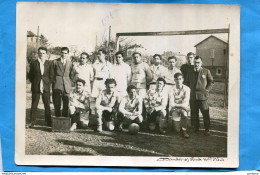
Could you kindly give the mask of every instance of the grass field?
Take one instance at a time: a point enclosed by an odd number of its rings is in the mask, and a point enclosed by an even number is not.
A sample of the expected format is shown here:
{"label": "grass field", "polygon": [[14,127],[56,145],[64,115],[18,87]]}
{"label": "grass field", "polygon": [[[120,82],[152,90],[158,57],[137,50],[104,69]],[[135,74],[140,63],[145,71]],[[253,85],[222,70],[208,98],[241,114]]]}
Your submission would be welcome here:
{"label": "grass field", "polygon": [[[106,131],[99,133],[95,132],[92,127],[85,129],[78,129],[73,132],[67,133],[51,132],[51,128],[46,126],[44,120],[44,113],[42,101],[40,101],[37,120],[34,128],[26,129],[26,142],[25,153],[28,155],[73,155],[118,156],[156,156],[201,157],[227,157],[227,108],[223,108],[223,95],[218,93],[211,93],[209,99],[210,105],[211,127],[211,136],[203,136],[203,129],[196,134],[190,131],[189,130],[190,138],[186,139],[180,136],[180,134],[172,131],[172,128],[168,128],[168,132],[165,136],[155,132],[142,131],[137,134],[139,135],[131,135],[126,132]],[[27,99],[26,114],[26,121],[29,122],[29,115],[31,100],[30,84],[27,84],[26,101]],[[201,127],[203,128],[203,120],[201,115]],[[95,116],[91,116],[92,122]],[[219,88],[221,84],[215,86]],[[50,107],[53,109],[53,103]],[[52,115],[54,112],[52,109]]]}

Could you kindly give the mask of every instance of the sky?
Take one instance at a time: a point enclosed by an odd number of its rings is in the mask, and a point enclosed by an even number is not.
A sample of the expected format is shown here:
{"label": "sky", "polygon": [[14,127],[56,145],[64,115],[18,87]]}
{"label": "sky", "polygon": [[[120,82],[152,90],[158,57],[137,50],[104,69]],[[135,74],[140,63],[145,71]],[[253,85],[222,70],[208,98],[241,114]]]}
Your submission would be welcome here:
{"label": "sky", "polygon": [[[115,40],[116,33],[127,32],[147,32],[170,31],[200,30],[207,29],[211,29],[228,28],[228,24],[232,27],[233,20],[232,15],[232,6],[224,5],[188,5],[166,4],[116,4],[112,3],[108,4],[96,3],[59,3],[37,2],[35,3],[29,2],[18,3],[18,9],[20,10],[23,21],[24,28],[31,31],[36,34],[38,25],[40,34],[42,34],[48,39],[51,46],[64,46],[77,45],[79,50],[84,50],[88,52],[93,52],[96,44],[96,37],[98,44],[108,39],[109,26],[111,26],[111,38]],[[165,51],[172,51],[186,54],[191,51],[195,52],[194,46],[201,41],[210,35],[181,35],[177,36],[154,36],[128,37],[145,48],[144,52],[151,54],[157,53],[161,54]],[[218,34],[214,36],[227,40],[227,34]]]}

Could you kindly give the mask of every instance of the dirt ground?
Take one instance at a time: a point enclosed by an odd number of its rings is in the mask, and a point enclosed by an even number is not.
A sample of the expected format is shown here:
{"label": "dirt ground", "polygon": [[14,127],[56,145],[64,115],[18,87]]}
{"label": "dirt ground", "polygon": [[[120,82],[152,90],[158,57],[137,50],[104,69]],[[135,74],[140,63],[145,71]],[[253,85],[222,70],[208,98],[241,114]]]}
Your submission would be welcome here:
{"label": "dirt ground", "polygon": [[[25,153],[28,155],[69,155],[122,156],[167,156],[190,157],[227,157],[227,108],[223,108],[223,94],[211,93],[209,99],[210,105],[211,127],[211,136],[204,136],[203,131],[203,123],[202,116],[200,117],[201,131],[196,134],[190,131],[189,130],[190,138],[188,139],[181,137],[180,133],[176,133],[172,131],[172,128],[168,128],[168,131],[166,135],[162,135],[156,132],[141,131],[136,135],[131,135],[127,132],[105,131],[98,133],[93,130],[93,126],[87,129],[78,129],[70,133],[52,132],[50,127],[47,127],[44,121],[44,113],[42,101],[40,101],[37,120],[34,128],[26,129],[26,142]],[[31,101],[30,84],[27,84],[27,94],[26,98],[27,102],[26,117],[26,121],[28,124]],[[92,122],[95,120],[94,116],[91,116]],[[53,109],[53,103],[50,107]],[[222,85],[218,85],[215,87],[219,87]],[[54,112],[52,109],[52,115]]]}

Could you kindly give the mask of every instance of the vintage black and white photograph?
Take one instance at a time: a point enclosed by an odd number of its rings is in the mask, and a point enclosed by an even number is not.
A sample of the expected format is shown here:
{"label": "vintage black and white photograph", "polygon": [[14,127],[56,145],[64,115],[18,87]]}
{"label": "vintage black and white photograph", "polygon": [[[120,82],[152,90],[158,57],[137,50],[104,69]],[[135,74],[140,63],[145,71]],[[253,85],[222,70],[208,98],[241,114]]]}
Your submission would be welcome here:
{"label": "vintage black and white photograph", "polygon": [[240,7],[235,5],[148,4],[98,3],[70,3],[18,2],[17,6],[16,91],[16,141],[15,162],[20,165],[52,165],[109,166],[186,167],[238,167],[239,90],[240,54]]}

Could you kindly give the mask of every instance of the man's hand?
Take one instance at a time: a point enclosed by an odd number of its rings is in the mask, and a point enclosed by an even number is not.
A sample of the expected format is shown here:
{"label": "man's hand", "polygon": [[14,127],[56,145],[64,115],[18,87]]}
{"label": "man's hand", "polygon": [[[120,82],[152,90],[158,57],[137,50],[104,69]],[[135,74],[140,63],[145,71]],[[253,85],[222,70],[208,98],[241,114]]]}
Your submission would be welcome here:
{"label": "man's hand", "polygon": [[106,110],[110,112],[112,112],[113,109],[110,107],[106,107]]}
{"label": "man's hand", "polygon": [[154,108],[149,107],[146,109],[148,114],[151,114],[154,110]]}

